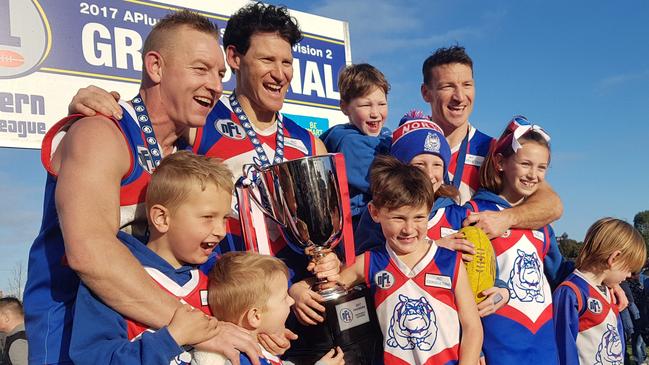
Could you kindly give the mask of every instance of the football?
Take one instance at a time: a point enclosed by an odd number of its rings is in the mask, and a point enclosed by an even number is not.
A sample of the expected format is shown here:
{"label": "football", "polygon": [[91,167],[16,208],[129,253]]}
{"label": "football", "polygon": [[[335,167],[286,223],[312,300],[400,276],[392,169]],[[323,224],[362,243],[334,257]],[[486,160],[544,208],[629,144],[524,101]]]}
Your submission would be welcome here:
{"label": "football", "polygon": [[494,286],[496,271],[496,260],[493,248],[489,239],[482,229],[474,226],[467,226],[460,230],[464,235],[466,239],[474,245],[475,253],[471,262],[465,263],[470,285],[475,297],[476,303],[479,303],[486,298],[479,293]]}

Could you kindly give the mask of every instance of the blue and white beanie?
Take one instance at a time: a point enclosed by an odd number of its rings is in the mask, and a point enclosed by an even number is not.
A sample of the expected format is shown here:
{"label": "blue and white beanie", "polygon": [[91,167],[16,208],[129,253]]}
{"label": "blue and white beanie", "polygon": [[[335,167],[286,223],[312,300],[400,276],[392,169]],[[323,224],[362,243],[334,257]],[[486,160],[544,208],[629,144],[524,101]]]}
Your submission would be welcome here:
{"label": "blue and white beanie", "polygon": [[410,163],[412,159],[418,155],[427,153],[439,156],[443,160],[444,164],[445,176],[450,163],[451,153],[450,147],[441,128],[424,115],[420,110],[412,110],[404,115],[401,120],[398,127],[393,133],[392,138],[391,155],[406,164]]}

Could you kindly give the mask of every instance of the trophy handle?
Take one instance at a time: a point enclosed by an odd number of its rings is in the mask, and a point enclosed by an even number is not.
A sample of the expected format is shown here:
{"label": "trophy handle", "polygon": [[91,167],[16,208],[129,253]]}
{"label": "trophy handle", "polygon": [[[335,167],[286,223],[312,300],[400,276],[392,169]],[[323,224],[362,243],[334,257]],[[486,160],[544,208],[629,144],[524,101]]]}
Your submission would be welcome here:
{"label": "trophy handle", "polygon": [[284,226],[285,224],[278,219],[274,213],[272,207],[267,207],[258,197],[254,192],[256,189],[260,196],[265,193],[265,191],[256,186],[258,181],[267,191],[266,182],[264,178],[254,176],[256,173],[261,175],[268,172],[261,169],[255,164],[247,164],[243,166],[243,172],[242,189],[246,189],[248,192],[248,196],[263,213],[263,214],[271,219],[278,224]]}

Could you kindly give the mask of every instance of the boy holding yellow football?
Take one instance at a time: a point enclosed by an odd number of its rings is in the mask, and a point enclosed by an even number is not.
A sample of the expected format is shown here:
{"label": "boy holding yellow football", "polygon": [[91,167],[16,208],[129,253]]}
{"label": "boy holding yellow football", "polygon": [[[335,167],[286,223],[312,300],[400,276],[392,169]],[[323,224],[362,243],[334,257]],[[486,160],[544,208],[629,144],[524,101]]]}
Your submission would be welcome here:
{"label": "boy holding yellow football", "polygon": [[458,360],[460,364],[478,364],[482,341],[482,329],[474,298],[460,254],[439,246],[427,238],[427,228],[428,216],[434,201],[434,189],[428,176],[416,167],[408,165],[390,156],[379,156],[374,163],[370,172],[371,189],[373,200],[368,206],[373,220],[380,223],[386,244],[364,253],[358,257],[354,264],[342,271],[340,282],[348,288],[365,280],[374,296],[377,314],[384,337],[384,363],[388,365],[399,363],[445,363]]}

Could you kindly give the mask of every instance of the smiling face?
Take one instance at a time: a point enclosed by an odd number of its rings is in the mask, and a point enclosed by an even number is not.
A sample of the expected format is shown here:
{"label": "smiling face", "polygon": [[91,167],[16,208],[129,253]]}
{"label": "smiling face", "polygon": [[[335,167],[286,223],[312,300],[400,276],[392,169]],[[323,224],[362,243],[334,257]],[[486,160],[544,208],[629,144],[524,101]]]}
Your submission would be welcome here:
{"label": "smiling face", "polygon": [[[225,66],[223,53],[215,36],[211,34],[192,29],[187,26],[179,26],[171,32],[173,38],[168,43],[157,55],[159,55],[157,73],[149,77],[160,86],[161,102],[170,118],[177,123],[185,124],[191,127],[199,127],[205,124],[207,116],[220,97],[223,91],[222,78],[225,73]],[[186,42],[188,38],[192,42]]]}
{"label": "smiling face", "polygon": [[215,247],[224,237],[226,233],[225,222],[230,212],[231,200],[232,195],[223,189],[217,188],[215,184],[208,184],[203,192],[200,187],[194,184],[184,201],[177,206],[168,210],[165,235],[167,244],[158,254],[164,258],[175,267],[181,266],[185,264],[200,264],[205,263]]}
{"label": "smiling face", "polygon": [[427,228],[429,209],[424,205],[419,207],[405,206],[396,209],[378,208],[370,203],[368,206],[370,214],[374,221],[381,224],[382,231],[390,248],[398,255],[406,255],[417,252],[426,248],[424,244],[427,236]]}
{"label": "smiling face", "polygon": [[288,294],[288,278],[282,273],[274,273],[268,282],[268,286],[270,294],[263,309],[261,311],[261,320],[257,331],[263,333],[281,333],[285,327],[285,323],[290,311],[290,307],[296,302]]}
{"label": "smiling face", "polygon": [[410,165],[414,166],[422,170],[430,179],[432,184],[435,191],[441,186],[443,182],[444,172],[444,162],[439,156],[427,153],[416,155],[410,162]]}
{"label": "smiling face", "polygon": [[475,89],[472,69],[467,65],[456,63],[435,66],[431,71],[431,81],[427,84],[422,84],[421,91],[424,100],[431,105],[432,120],[440,125],[444,131],[446,135],[461,127],[465,127],[468,123],[469,117],[472,112]]}
{"label": "smiling face", "polygon": [[293,58],[290,43],[277,33],[255,33],[250,38],[250,46],[245,55],[238,52],[234,46],[228,46],[226,51],[228,64],[236,73],[236,93],[247,114],[259,121],[271,121],[275,114],[282,108],[285,97],[293,75]]}
{"label": "smiling face", "polygon": [[533,141],[521,141],[522,147],[514,154],[506,158],[499,154],[495,156],[496,166],[498,170],[502,175],[502,188],[500,195],[513,204],[520,202],[520,200],[531,195],[537,190],[539,185],[544,179],[549,163],[550,153],[547,147]]}
{"label": "smiling face", "polygon": [[349,117],[350,122],[364,134],[370,136],[378,136],[387,118],[388,111],[387,98],[385,92],[380,88],[376,87],[370,92],[363,96],[352,99],[349,103],[341,102],[341,109],[345,115]]}

